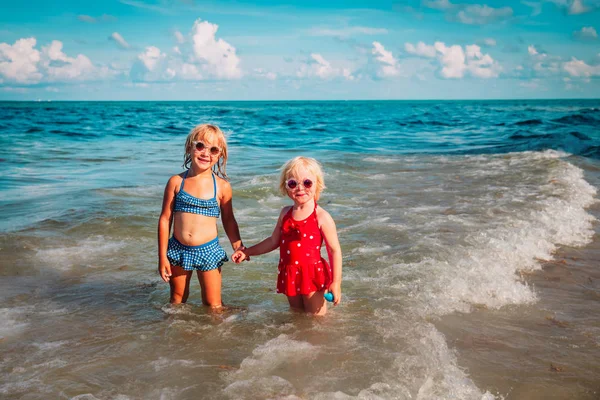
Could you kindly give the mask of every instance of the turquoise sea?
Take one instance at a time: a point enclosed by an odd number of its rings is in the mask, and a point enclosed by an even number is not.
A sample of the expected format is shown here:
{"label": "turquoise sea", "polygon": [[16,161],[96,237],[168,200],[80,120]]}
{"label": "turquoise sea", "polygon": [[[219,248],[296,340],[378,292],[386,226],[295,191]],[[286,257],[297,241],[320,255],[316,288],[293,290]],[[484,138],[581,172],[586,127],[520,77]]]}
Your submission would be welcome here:
{"label": "turquoise sea", "polygon": [[[598,399],[600,395],[600,223],[600,100],[509,100],[503,101],[163,102],[0,102],[0,398],[11,399]],[[182,171],[184,137],[194,125],[207,122],[219,125],[227,134],[229,150],[228,174],[233,188],[235,212],[245,244],[254,244],[271,233],[281,207],[290,203],[276,191],[280,165],[297,154],[315,157],[323,163],[327,188],[319,202],[336,220],[344,257],[343,301],[323,319],[290,313],[285,297],[275,293],[277,251],[239,265],[228,263],[223,267],[223,300],[230,308],[222,314],[211,314],[202,306],[198,281],[193,281],[188,305],[168,305],[168,287],[157,275],[156,229],[164,186],[170,176]],[[220,226],[221,245],[231,254],[228,242]]]}

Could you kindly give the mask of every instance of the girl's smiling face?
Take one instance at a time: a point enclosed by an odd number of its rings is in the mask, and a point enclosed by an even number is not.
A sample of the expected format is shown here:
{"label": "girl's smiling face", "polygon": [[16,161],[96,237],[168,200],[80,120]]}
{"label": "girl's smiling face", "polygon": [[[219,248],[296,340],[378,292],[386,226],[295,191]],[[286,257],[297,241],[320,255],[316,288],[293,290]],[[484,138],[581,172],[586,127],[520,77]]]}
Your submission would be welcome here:
{"label": "girl's smiling face", "polygon": [[[302,205],[315,200],[316,192],[316,176],[310,172],[305,167],[301,166],[294,170],[287,178],[287,182],[292,179],[296,182],[296,187],[292,189],[288,186],[287,191],[288,196],[293,200],[296,205]],[[311,183],[310,188],[307,188],[304,183],[308,179]]]}
{"label": "girl's smiling face", "polygon": [[221,156],[221,152],[215,154],[215,152],[210,150],[216,148],[220,150],[217,140],[209,140],[209,138],[205,136],[202,140],[198,140],[197,142],[193,142],[194,144],[191,149],[191,157],[192,165],[196,167],[201,170],[209,169],[213,167],[218,161]]}

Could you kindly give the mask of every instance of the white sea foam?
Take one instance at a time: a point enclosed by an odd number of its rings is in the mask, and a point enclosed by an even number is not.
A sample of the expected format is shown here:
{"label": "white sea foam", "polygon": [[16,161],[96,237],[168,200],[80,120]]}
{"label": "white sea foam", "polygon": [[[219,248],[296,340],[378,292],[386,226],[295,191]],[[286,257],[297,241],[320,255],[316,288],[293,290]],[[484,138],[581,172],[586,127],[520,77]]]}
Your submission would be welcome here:
{"label": "white sea foam", "polygon": [[31,344],[36,347],[41,351],[47,351],[56,349],[61,347],[64,346],[70,342],[68,341],[57,341],[53,342],[47,342],[37,343],[35,342]]}
{"label": "white sea foam", "polygon": [[[30,379],[24,379],[16,381],[7,381],[0,385],[0,394],[8,395],[12,395],[32,393],[39,393],[41,398],[46,397],[42,394],[49,392],[50,389],[49,386],[44,384],[40,379],[36,378]],[[19,398],[23,398],[20,395]]]}
{"label": "white sea foam", "polygon": [[385,246],[369,246],[361,247],[353,249],[353,253],[367,254],[374,253],[382,253],[390,249],[392,247],[388,245],[383,245]]}
{"label": "white sea foam", "polygon": [[391,218],[387,217],[382,217],[380,218],[375,218],[367,220],[351,225],[347,226],[344,228],[338,229],[338,234],[343,233],[367,226],[376,226],[385,222],[389,220]]}
{"label": "white sea foam", "polygon": [[239,369],[230,376],[231,379],[237,381],[250,379],[258,377],[270,377],[281,365],[293,362],[304,363],[314,358],[319,348],[306,342],[293,340],[288,335],[282,334],[277,337],[254,349],[251,356],[243,360]]}
{"label": "white sea foam", "polygon": [[150,185],[148,186],[129,187],[115,188],[105,189],[106,192],[116,195],[123,196],[148,197],[152,198],[163,195],[164,186],[156,185]]}
{"label": "white sea foam", "polygon": [[[435,237],[420,236],[415,246],[424,246],[431,249],[430,255],[415,263],[389,265],[380,269],[382,284],[393,277],[396,289],[409,291],[405,294],[417,301],[412,307],[419,315],[444,314],[456,311],[468,312],[473,305],[481,305],[491,308],[497,308],[510,304],[524,304],[536,301],[535,291],[519,278],[518,271],[540,269],[538,259],[551,260],[557,245],[579,246],[589,242],[593,234],[592,224],[595,219],[584,210],[595,201],[596,190],[584,180],[582,170],[560,159],[563,153],[548,151],[541,153],[518,154],[518,158],[531,162],[532,160],[557,159],[558,163],[552,165],[547,177],[536,190],[534,200],[524,204],[519,213],[508,213],[501,218],[490,214],[493,219],[479,223],[479,229],[473,228],[460,244],[452,246]],[[445,220],[431,218],[424,226],[434,227]],[[463,217],[451,215],[446,220],[455,221]],[[419,206],[424,211],[432,211],[430,206]],[[406,280],[407,273],[418,285]]]}
{"label": "white sea foam", "polygon": [[369,157],[365,157],[362,161],[369,162],[377,163],[390,164],[394,164],[398,163],[398,159],[396,158],[380,156],[371,156]]}
{"label": "white sea foam", "polygon": [[62,359],[58,358],[57,359],[53,359],[33,366],[30,368],[35,369],[40,369],[40,368],[45,370],[57,368],[61,368],[69,364],[68,363],[68,362]]}
{"label": "white sea foam", "polygon": [[17,335],[25,329],[29,324],[29,322],[23,320],[26,314],[31,311],[31,307],[16,307],[14,308],[4,308],[0,309],[0,338],[11,337]]}
{"label": "white sea foam", "polygon": [[257,399],[261,398],[268,399],[302,399],[293,394],[295,390],[292,384],[288,381],[278,376],[270,376],[266,377],[255,377],[244,380],[233,382],[224,389],[224,394],[233,399]]}
{"label": "white sea foam", "polygon": [[277,204],[281,203],[282,205],[283,200],[282,196],[277,196],[272,194],[268,194],[267,196],[258,200],[258,203],[263,204]]}
{"label": "white sea foam", "polygon": [[197,364],[193,361],[189,360],[174,360],[164,357],[158,357],[160,358],[150,363],[150,364],[154,369],[157,372],[167,369],[176,369],[179,367],[189,368],[194,366]]}
{"label": "white sea foam", "polygon": [[376,174],[374,175],[370,175],[366,178],[368,179],[373,180],[382,180],[389,179],[389,175],[385,174]]}
{"label": "white sea foam", "polygon": [[224,389],[224,393],[232,398],[283,398],[296,399],[294,386],[280,375],[279,370],[284,366],[288,367],[293,364],[298,363],[297,368],[300,368],[316,356],[318,348],[306,342],[293,340],[285,334],[281,335],[254,349],[251,356],[243,360],[238,370],[229,374],[227,378],[231,383]]}
{"label": "white sea foam", "polygon": [[105,258],[118,254],[119,251],[127,245],[122,241],[112,241],[103,236],[93,236],[88,238],[80,240],[67,246],[43,249],[37,250],[37,257],[43,264],[51,266],[58,269],[68,269],[77,266],[96,267],[103,263]]}

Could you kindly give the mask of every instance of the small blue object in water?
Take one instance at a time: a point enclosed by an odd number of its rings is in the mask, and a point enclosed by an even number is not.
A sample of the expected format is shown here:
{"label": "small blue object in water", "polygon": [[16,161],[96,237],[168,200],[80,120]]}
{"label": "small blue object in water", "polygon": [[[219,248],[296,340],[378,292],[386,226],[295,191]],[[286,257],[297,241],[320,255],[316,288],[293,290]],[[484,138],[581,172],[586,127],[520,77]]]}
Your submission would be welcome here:
{"label": "small blue object in water", "polygon": [[333,293],[331,292],[326,292],[324,295],[324,297],[327,301],[332,302],[333,302],[334,298]]}

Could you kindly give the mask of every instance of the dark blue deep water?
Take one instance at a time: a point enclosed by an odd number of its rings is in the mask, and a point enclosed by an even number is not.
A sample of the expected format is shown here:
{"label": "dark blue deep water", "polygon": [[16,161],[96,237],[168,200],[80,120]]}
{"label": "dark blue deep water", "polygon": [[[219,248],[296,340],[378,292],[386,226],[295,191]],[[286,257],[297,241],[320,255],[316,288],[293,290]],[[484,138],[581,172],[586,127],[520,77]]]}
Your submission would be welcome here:
{"label": "dark blue deep water", "polygon": [[554,149],[588,157],[600,158],[600,100],[516,100],[512,101],[417,101],[231,102],[71,102],[51,103],[1,102],[0,112],[1,152],[5,162],[17,147],[44,136],[49,146],[81,141],[99,142],[121,140],[143,140],[166,141],[179,136],[201,121],[216,123],[231,134],[230,145],[237,147],[268,147],[278,149],[334,150],[342,152],[385,153],[405,154],[410,153],[500,153],[514,151]]}

